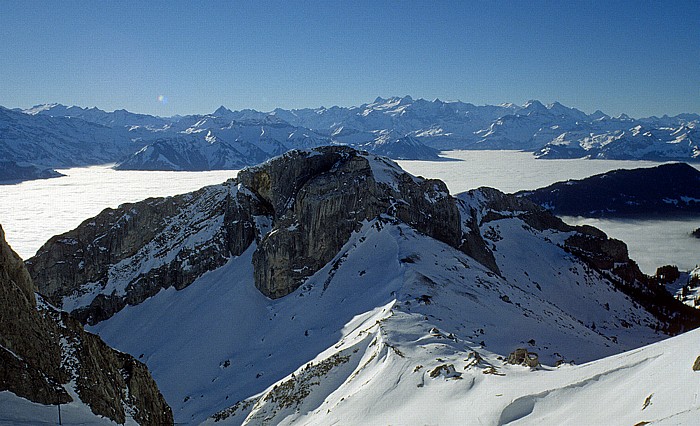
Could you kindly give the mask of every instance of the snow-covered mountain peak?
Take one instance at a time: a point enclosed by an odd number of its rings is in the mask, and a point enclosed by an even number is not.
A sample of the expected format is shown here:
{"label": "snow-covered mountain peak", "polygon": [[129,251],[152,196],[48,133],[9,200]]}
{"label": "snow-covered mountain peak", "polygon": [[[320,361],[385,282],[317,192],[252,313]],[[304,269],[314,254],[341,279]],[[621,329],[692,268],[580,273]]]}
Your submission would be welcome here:
{"label": "snow-covered mountain peak", "polygon": [[596,111],[589,115],[589,118],[594,121],[606,120],[611,119],[609,118],[611,117],[604,113],[600,110],[596,110]]}
{"label": "snow-covered mountain peak", "polygon": [[524,112],[527,114],[534,114],[547,113],[548,111],[547,107],[537,100],[528,100],[523,106]]}
{"label": "snow-covered mountain peak", "polygon": [[56,103],[49,103],[47,104],[40,104],[24,110],[21,112],[31,115],[35,115],[45,111],[50,111],[56,108],[66,109],[67,107],[63,105]]}

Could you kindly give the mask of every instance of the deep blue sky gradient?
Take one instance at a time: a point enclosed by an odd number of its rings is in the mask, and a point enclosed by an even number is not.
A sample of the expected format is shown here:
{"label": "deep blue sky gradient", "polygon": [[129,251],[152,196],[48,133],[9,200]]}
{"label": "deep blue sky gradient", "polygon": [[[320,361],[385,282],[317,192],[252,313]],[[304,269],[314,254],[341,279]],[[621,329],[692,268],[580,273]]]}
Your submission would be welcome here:
{"label": "deep blue sky gradient", "polygon": [[[411,95],[428,99],[460,100],[477,104],[519,103],[536,98],[545,103],[556,101],[591,112],[598,108],[613,116],[624,112],[636,117],[700,111],[700,0],[688,1],[278,1],[202,1],[198,2],[108,1],[57,2],[0,0],[0,105],[22,108],[47,102],[166,115],[210,112],[222,104],[232,109],[252,108],[259,109],[352,105],[370,102],[377,96]],[[167,103],[157,101],[160,94],[167,98]]]}

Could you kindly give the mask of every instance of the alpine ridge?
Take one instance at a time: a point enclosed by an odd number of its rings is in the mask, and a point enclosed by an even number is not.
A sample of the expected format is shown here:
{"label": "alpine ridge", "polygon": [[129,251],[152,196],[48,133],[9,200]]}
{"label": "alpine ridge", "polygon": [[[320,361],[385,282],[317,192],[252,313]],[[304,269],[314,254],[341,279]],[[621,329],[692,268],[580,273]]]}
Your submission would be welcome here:
{"label": "alpine ridge", "polygon": [[[292,151],[240,172],[237,178],[181,196],[153,199],[109,209],[70,232],[51,238],[27,264],[32,277],[48,300],[78,317],[110,344],[145,361],[179,422],[282,423],[303,419],[321,424],[376,393],[399,401],[409,397],[418,408],[438,401],[450,388],[469,399],[471,383],[479,389],[504,375],[518,377],[526,373],[504,362],[514,350],[531,366],[587,362],[641,346],[700,325],[700,311],[683,304],[638,269],[623,243],[592,227],[571,227],[531,201],[485,187],[452,197],[442,182],[409,175],[391,160],[347,147],[334,146]],[[522,413],[505,400],[491,404],[494,424]],[[405,405],[369,405],[367,415],[400,418]],[[436,421],[455,422],[446,413]]]}

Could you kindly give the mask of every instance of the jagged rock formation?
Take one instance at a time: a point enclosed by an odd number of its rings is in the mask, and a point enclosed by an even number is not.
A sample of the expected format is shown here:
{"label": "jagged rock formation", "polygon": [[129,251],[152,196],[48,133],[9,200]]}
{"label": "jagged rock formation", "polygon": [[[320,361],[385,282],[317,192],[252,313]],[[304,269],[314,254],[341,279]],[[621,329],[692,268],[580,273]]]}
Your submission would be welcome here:
{"label": "jagged rock formation", "polygon": [[[73,312],[82,321],[93,324],[109,317],[128,304],[137,304],[166,287],[183,288],[205,272],[223,265],[229,257],[239,255],[256,239],[260,242],[255,254],[256,285],[265,295],[274,298],[288,294],[332,258],[354,230],[358,229],[364,221],[384,215],[409,224],[424,233],[475,255],[479,259],[488,259],[488,252],[475,232],[463,238],[460,212],[442,181],[414,178],[389,161],[344,147],[322,147],[312,151],[293,151],[273,161],[242,171],[237,179],[190,194],[123,205],[118,210],[109,209],[70,232],[51,238],[27,264],[42,293],[54,303]],[[273,221],[273,232],[266,232]]]}
{"label": "jagged rock formation", "polygon": [[[402,171],[394,164],[378,158],[369,159],[356,151],[345,148],[319,148],[317,156],[293,151],[284,161],[275,161],[242,171],[239,175],[239,181],[254,192],[273,207],[274,221],[273,231],[263,238],[253,258],[257,286],[266,295],[273,298],[281,297],[295,290],[305,278],[313,274],[334,257],[353,231],[359,230],[363,222],[383,215],[408,224],[422,232],[455,247],[459,245],[461,232],[459,212],[442,181],[417,179]],[[392,177],[391,182],[381,180],[385,173]]]}
{"label": "jagged rock formation", "polygon": [[[238,192],[234,182],[230,181],[222,185],[175,197],[149,199],[139,203],[122,205],[119,209],[107,209],[94,218],[86,221],[73,231],[52,238],[38,251],[37,255],[27,261],[27,265],[40,290],[52,303],[72,311],[82,322],[95,323],[109,317],[128,304],[137,304],[166,287],[184,288],[205,272],[223,265],[229,256],[241,254],[256,237],[256,215],[266,214],[265,207],[251,194]],[[79,303],[88,294],[93,296],[85,307]],[[82,287],[87,283],[100,290],[94,293]],[[63,300],[67,296],[73,296],[73,300]]]}
{"label": "jagged rock formation", "polygon": [[538,356],[536,353],[529,352],[526,348],[519,348],[510,353],[506,361],[507,363],[517,365],[521,365],[529,367],[536,367],[539,365]]}
{"label": "jagged rock formation", "polygon": [[118,423],[125,423],[127,414],[140,424],[172,424],[172,414],[145,366],[129,355],[111,349],[99,337],[84,331],[82,325],[68,314],[56,310],[41,299],[37,300],[33,283],[22,261],[5,242],[4,233],[0,227],[0,303],[3,307],[0,317],[0,390],[8,390],[23,398],[43,404],[65,404],[73,401],[73,394],[90,407],[94,414],[109,418]]}
{"label": "jagged rock formation", "polygon": [[505,218],[516,217],[536,231],[554,230],[571,234],[561,246],[596,270],[606,272],[620,289],[631,295],[657,316],[665,329],[676,331],[695,326],[695,313],[679,314],[675,300],[646,278],[629,258],[624,244],[591,227],[571,227],[529,200],[484,187],[453,199],[442,182],[413,177],[388,160],[345,147],[320,147],[309,151],[292,151],[278,158],[240,172],[237,179],[181,196],[147,200],[106,210],[68,233],[52,238],[27,264],[41,292],[57,305],[73,313],[84,322],[94,324],[110,317],[127,305],[136,305],[164,288],[182,289],[204,274],[225,264],[230,257],[240,255],[255,241],[255,251],[252,257],[256,287],[269,298],[279,298],[294,291],[335,256],[351,234],[375,218],[390,223],[404,223],[467,254],[496,274],[501,273],[493,253],[495,237],[487,227]]}

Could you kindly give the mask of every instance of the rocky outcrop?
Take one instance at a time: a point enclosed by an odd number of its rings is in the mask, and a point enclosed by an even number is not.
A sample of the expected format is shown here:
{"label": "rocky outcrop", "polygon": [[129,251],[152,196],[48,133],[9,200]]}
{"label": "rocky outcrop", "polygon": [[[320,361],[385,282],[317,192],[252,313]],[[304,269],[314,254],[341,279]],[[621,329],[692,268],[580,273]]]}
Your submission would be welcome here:
{"label": "rocky outcrop", "polygon": [[[570,233],[560,246],[595,270],[600,272],[610,280],[616,288],[641,305],[658,319],[658,329],[666,333],[674,334],[700,326],[700,316],[691,306],[685,306],[677,300],[653,277],[646,276],[629,256],[626,244],[622,241],[610,238],[601,230],[588,225],[572,226],[565,223],[546,209],[525,197],[503,193],[493,188],[480,188],[459,195],[460,200],[470,211],[472,218],[469,229],[478,229],[491,222],[507,218],[517,218],[523,221],[525,225],[539,231],[553,230]],[[482,252],[489,245],[482,245],[483,237],[480,233],[473,232],[464,234],[477,241],[476,249],[468,253],[476,259],[482,256],[481,262],[488,265],[492,256],[492,252]]]}
{"label": "rocky outcrop", "polygon": [[37,301],[32,281],[20,258],[12,251],[5,241],[4,234],[0,227],[0,301],[4,309],[0,312],[0,374],[0,390],[8,390],[22,397],[41,404],[65,404],[73,400],[68,390],[75,392],[83,403],[87,404],[95,414],[109,418],[118,423],[125,423],[127,412],[140,424],[172,424],[172,414],[146,367],[129,355],[118,352],[110,348],[98,337],[84,331],[82,325],[68,314],[56,310],[42,300]]}
{"label": "rocky outcrop", "polygon": [[[222,185],[204,188],[193,193],[172,197],[148,199],[138,203],[121,205],[118,209],[107,209],[95,217],[84,222],[76,229],[52,238],[26,263],[40,291],[53,303],[71,311],[83,322],[93,324],[110,317],[127,305],[136,305],[164,288],[172,287],[182,289],[206,272],[222,266],[231,255],[240,255],[258,235],[255,216],[266,214],[266,206],[247,193],[238,193],[235,182],[230,181]],[[87,303],[80,303],[86,295],[91,297]]]}
{"label": "rocky outcrop", "polygon": [[181,196],[151,199],[106,210],[69,232],[52,238],[26,263],[41,292],[53,303],[74,313],[82,322],[93,324],[110,317],[125,306],[137,304],[164,288],[182,289],[206,272],[222,266],[230,257],[242,254],[254,240],[258,242],[254,258],[256,286],[267,296],[274,298],[288,294],[329,261],[362,223],[377,218],[406,223],[423,233],[470,253],[489,267],[495,268],[495,263],[488,263],[488,251],[476,232],[468,237],[464,235],[460,208],[441,181],[416,178],[404,172],[392,161],[345,147],[337,146],[304,151],[293,151],[255,167],[241,171],[237,179]]}
{"label": "rocky outcrop", "polygon": [[510,353],[506,360],[507,364],[521,365],[533,368],[539,366],[539,358],[537,354],[529,351],[524,348],[519,348],[514,351]]}
{"label": "rocky outcrop", "polygon": [[386,160],[343,147],[325,147],[315,150],[314,154],[296,151],[260,166],[242,171],[238,180],[274,207],[274,229],[261,242],[254,255],[255,277],[256,286],[268,297],[277,298],[290,293],[300,286],[304,279],[312,275],[333,258],[354,231],[359,230],[362,223],[382,216],[406,223],[425,234],[456,247],[460,246],[460,215],[443,182],[415,178]]}
{"label": "rocky outcrop", "polygon": [[[389,160],[344,146],[330,146],[301,151],[292,151],[255,167],[242,170],[236,179],[181,196],[151,199],[106,210],[68,233],[52,238],[28,263],[29,269],[40,290],[53,303],[75,314],[82,322],[93,324],[110,317],[125,306],[137,304],[164,288],[182,289],[206,272],[218,268],[256,243],[253,259],[255,286],[270,299],[282,297],[294,291],[335,256],[353,233],[369,221],[402,222],[469,255],[496,274],[501,274],[493,253],[493,241],[484,233],[487,224],[506,218],[519,218],[528,229],[541,232],[553,230],[571,234],[561,246],[596,270],[605,272],[619,288],[649,309],[666,324],[674,323],[678,311],[672,297],[650,283],[629,258],[624,244],[589,226],[571,227],[533,201],[488,188],[481,188],[452,198],[443,182],[411,176]],[[682,317],[688,327],[695,321],[692,313]]]}

